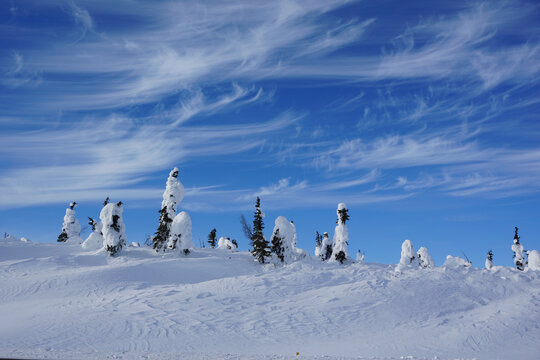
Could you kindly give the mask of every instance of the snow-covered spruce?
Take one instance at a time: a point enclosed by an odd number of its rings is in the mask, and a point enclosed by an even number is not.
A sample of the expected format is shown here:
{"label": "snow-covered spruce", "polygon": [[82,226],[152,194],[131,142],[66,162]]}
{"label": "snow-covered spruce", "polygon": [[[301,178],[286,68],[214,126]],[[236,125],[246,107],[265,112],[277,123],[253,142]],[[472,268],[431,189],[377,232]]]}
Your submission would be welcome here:
{"label": "snow-covered spruce", "polygon": [[358,250],[356,256],[356,261],[360,263],[364,262],[365,256],[365,254],[360,250]]}
{"label": "snow-covered spruce", "polygon": [[118,253],[126,244],[127,238],[125,232],[125,226],[122,217],[123,211],[122,202],[116,203],[107,203],[100,212],[100,219],[102,224],[103,244],[104,249],[112,256]]}
{"label": "snow-covered spruce", "polygon": [[278,216],[275,221],[275,228],[274,226],[271,242],[271,251],[273,255],[283,263],[287,264],[292,262],[295,258],[295,254],[293,250],[293,245],[295,233],[295,228],[292,227],[290,222],[286,218],[282,216]]}
{"label": "snow-covered spruce", "polygon": [[263,232],[264,226],[263,220],[264,214],[260,207],[260,199],[261,198],[257,197],[255,206],[256,208],[254,215],[253,225],[251,240],[251,244],[252,248],[251,253],[259,263],[265,263],[266,258],[271,255],[268,241],[266,239]]}
{"label": "snow-covered spruce", "polygon": [[528,259],[528,269],[538,271],[540,271],[540,253],[536,250],[529,250],[531,251],[527,251]]}
{"label": "snow-covered spruce", "polygon": [[425,268],[431,268],[435,267],[435,264],[433,259],[426,248],[422,247],[418,250],[417,254],[420,261],[422,267]]}
{"label": "snow-covered spruce", "polygon": [[76,213],[74,209],[77,204],[76,202],[72,202],[66,210],[65,215],[63,220],[63,224],[61,233],[56,240],[59,242],[65,242],[75,244],[80,244],[84,241],[80,238],[81,226],[79,222],[75,216]]}
{"label": "snow-covered spruce", "polygon": [[339,203],[336,211],[338,219],[337,220],[337,225],[335,228],[333,242],[333,249],[332,254],[331,261],[336,261],[342,263],[348,259],[348,252],[347,248],[348,242],[348,230],[346,225],[346,221],[349,220],[348,209],[344,203]]}
{"label": "snow-covered spruce", "polygon": [[321,256],[322,246],[322,236],[317,230],[316,232],[316,239],[315,237],[316,242],[315,251],[315,255],[316,257],[320,257]]}
{"label": "snow-covered spruce", "polygon": [[234,252],[237,251],[238,246],[237,245],[235,241],[234,242],[228,237],[220,237],[218,241],[218,243],[217,248],[221,250],[229,250]]}
{"label": "snow-covered spruce", "polygon": [[518,234],[518,227],[515,227],[515,235],[513,241],[512,250],[514,253],[513,257],[514,259],[514,263],[517,269],[522,271],[526,268],[526,263],[523,246],[520,242],[520,238]]}
{"label": "snow-covered spruce", "polygon": [[92,228],[92,232],[82,244],[82,248],[89,250],[97,250],[103,248],[103,243],[102,224],[101,222],[89,217],[89,224]]}
{"label": "snow-covered spruce", "polygon": [[401,256],[400,261],[395,270],[400,271],[408,267],[413,268],[417,268],[421,266],[421,262],[417,254],[414,250],[413,245],[411,241],[407,239],[402,243],[401,250]]}
{"label": "snow-covered spruce", "polygon": [[492,269],[493,265],[493,254],[492,250],[489,250],[488,254],[487,252],[487,256],[485,262],[485,268],[489,270]]}
{"label": "snow-covered spruce", "polygon": [[319,256],[323,261],[329,260],[331,258],[333,250],[333,245],[332,240],[330,240],[328,232],[324,232]]}
{"label": "snow-covered spruce", "polygon": [[208,236],[208,243],[212,249],[216,247],[216,238],[217,240],[216,231],[218,231],[214,228],[215,229],[212,229]]}
{"label": "snow-covered spruce", "polygon": [[159,223],[158,228],[153,239],[153,247],[156,251],[165,250],[165,247],[170,236],[170,228],[177,211],[177,207],[183,198],[185,193],[183,185],[178,179],[179,170],[175,167],[170,173],[166,183],[166,188],[163,194],[163,198],[161,206]]}
{"label": "snow-covered spruce", "polygon": [[168,249],[174,250],[181,253],[185,255],[189,254],[191,250],[194,246],[192,238],[192,224],[191,219],[188,213],[183,211],[177,215],[176,215],[172,223],[170,231],[170,236],[167,245]]}

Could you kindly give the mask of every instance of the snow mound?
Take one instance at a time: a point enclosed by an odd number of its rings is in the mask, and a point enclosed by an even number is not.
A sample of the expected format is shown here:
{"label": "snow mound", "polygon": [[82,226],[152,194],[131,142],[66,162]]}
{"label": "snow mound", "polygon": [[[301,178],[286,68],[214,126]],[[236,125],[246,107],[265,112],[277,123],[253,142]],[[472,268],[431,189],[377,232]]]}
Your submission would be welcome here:
{"label": "snow mound", "polygon": [[536,250],[532,250],[527,252],[528,256],[528,267],[531,271],[532,270],[540,271],[540,253]]}
{"label": "snow mound", "polygon": [[447,255],[447,257],[443,265],[443,267],[452,268],[456,269],[459,268],[469,268],[473,265],[470,262],[462,258],[449,255]]}

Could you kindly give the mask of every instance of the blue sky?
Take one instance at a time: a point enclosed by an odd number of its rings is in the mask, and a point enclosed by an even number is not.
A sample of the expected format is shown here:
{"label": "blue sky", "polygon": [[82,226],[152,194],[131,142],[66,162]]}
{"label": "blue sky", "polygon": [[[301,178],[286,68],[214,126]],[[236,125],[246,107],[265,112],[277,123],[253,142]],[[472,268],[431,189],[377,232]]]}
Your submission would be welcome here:
{"label": "blue sky", "polygon": [[300,246],[313,251],[315,231],[334,233],[336,204],[344,201],[350,209],[350,254],[362,248],[368,261],[392,263],[399,261],[400,243],[408,237],[417,248],[426,245],[440,265],[447,254],[461,255],[462,250],[480,267],[488,249],[494,249],[496,264],[510,265],[513,225],[519,225],[525,249],[540,248],[540,85],[540,8],[535,1],[466,2],[458,1],[316,1],[106,1],[3,1],[0,7],[0,230],[37,241],[56,241],[66,204],[76,199],[81,223],[88,216],[96,217],[105,196],[125,202],[125,218],[129,241],[139,241],[155,231],[164,183],[171,168],[177,165],[187,193],[181,207],[192,215],[196,244],[215,226],[219,234],[239,239],[241,249],[247,249],[247,240],[242,237],[238,220],[241,213],[250,219],[255,196],[262,196],[268,237],[278,214],[296,221]]}

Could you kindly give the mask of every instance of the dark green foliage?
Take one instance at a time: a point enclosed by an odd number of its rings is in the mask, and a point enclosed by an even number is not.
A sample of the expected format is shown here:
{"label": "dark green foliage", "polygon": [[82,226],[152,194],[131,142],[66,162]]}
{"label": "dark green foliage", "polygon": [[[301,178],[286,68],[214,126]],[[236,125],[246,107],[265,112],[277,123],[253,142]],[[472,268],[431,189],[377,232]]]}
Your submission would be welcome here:
{"label": "dark green foliage", "polygon": [[74,207],[78,204],[76,202],[72,202],[70,205],[70,209],[74,209]]}
{"label": "dark green foliage", "polygon": [[108,204],[110,200],[110,199],[111,198],[107,197],[104,202],[103,205],[104,206]]}
{"label": "dark green foliage", "polygon": [[493,261],[493,254],[492,250],[488,250],[490,251],[487,253],[487,258],[489,261]]}
{"label": "dark green foliage", "polygon": [[341,263],[342,265],[343,263],[346,259],[345,253],[343,251],[339,251],[336,255],[335,259]]}
{"label": "dark green foliage", "polygon": [[343,210],[338,210],[339,216],[339,218],[344,225],[348,219],[349,221],[348,209],[341,209]]}
{"label": "dark green foliage", "polygon": [[123,245],[119,244],[115,246],[107,245],[106,250],[110,255],[111,256],[113,256],[117,254],[119,250],[123,247],[121,246]]}
{"label": "dark green foliage", "polygon": [[231,240],[232,244],[234,244],[235,245],[238,250],[238,244],[236,240],[237,239],[233,239]]}
{"label": "dark green foliage", "polygon": [[88,225],[89,224],[92,228],[92,231],[96,231],[97,221],[90,217],[88,217],[89,221]]}
{"label": "dark green foliage", "polygon": [[317,230],[316,232],[316,245],[317,247],[321,247],[322,243],[322,240],[323,238]]}
{"label": "dark green foliage", "polygon": [[169,237],[170,233],[170,226],[173,220],[168,216],[167,207],[165,206],[159,211],[160,215],[160,220],[157,231],[156,231],[155,235],[152,240],[153,242],[153,247],[156,251],[165,250],[165,245]]}
{"label": "dark green foliage", "polygon": [[262,212],[260,209],[260,199],[261,198],[257,197],[256,204],[256,210],[254,214],[253,227],[251,241],[252,249],[251,254],[256,258],[259,263],[265,263],[265,258],[270,256],[270,252],[269,245],[268,241],[265,239],[263,231],[264,227]]}
{"label": "dark green foliage", "polygon": [[[180,235],[175,235],[174,237],[171,245],[169,245],[169,248],[173,250],[176,249],[176,245],[179,239],[180,239],[182,234],[178,234]],[[188,252],[189,254],[189,251]]]}
{"label": "dark green foliage", "polygon": [[214,227],[214,230],[213,228],[208,236],[208,243],[209,243],[211,248],[215,248],[216,244],[216,237],[217,239],[216,232],[217,231]]}
{"label": "dark green foliage", "polygon": [[109,226],[112,228],[117,232],[120,232],[120,227],[118,223],[119,218],[120,219],[119,215],[113,215],[112,220],[113,218],[113,223]]}
{"label": "dark green foliage", "polygon": [[57,242],[66,242],[68,238],[68,236],[66,232],[64,231],[63,230],[59,236],[58,235]]}
{"label": "dark green foliage", "polygon": [[518,227],[515,227],[515,231],[514,242],[516,244],[520,244],[519,239],[520,241],[520,236],[518,234]]}
{"label": "dark green foliage", "polygon": [[276,229],[276,230],[273,235],[271,242],[271,252],[273,253],[279,258],[281,262],[284,262],[284,255],[283,240],[279,235],[279,229]]}

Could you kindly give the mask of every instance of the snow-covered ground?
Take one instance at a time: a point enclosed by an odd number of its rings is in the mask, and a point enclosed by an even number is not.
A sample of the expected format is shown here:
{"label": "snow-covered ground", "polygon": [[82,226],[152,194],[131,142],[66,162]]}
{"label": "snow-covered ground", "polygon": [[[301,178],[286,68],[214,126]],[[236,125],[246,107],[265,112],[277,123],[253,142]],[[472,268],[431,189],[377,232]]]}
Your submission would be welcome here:
{"label": "snow-covered ground", "polygon": [[120,256],[113,258],[101,252],[83,250],[79,245],[23,242],[16,239],[0,239],[0,357],[92,359],[96,358],[191,359],[332,359],[336,358],[399,359],[443,359],[466,358],[489,359],[540,359],[540,272],[494,267],[491,271],[467,268],[451,268],[439,267],[395,272],[395,265],[364,263],[341,265],[308,258],[286,266],[262,265],[253,262],[250,253],[213,249],[195,249],[187,258],[176,254],[157,255],[149,248],[126,247]]}

